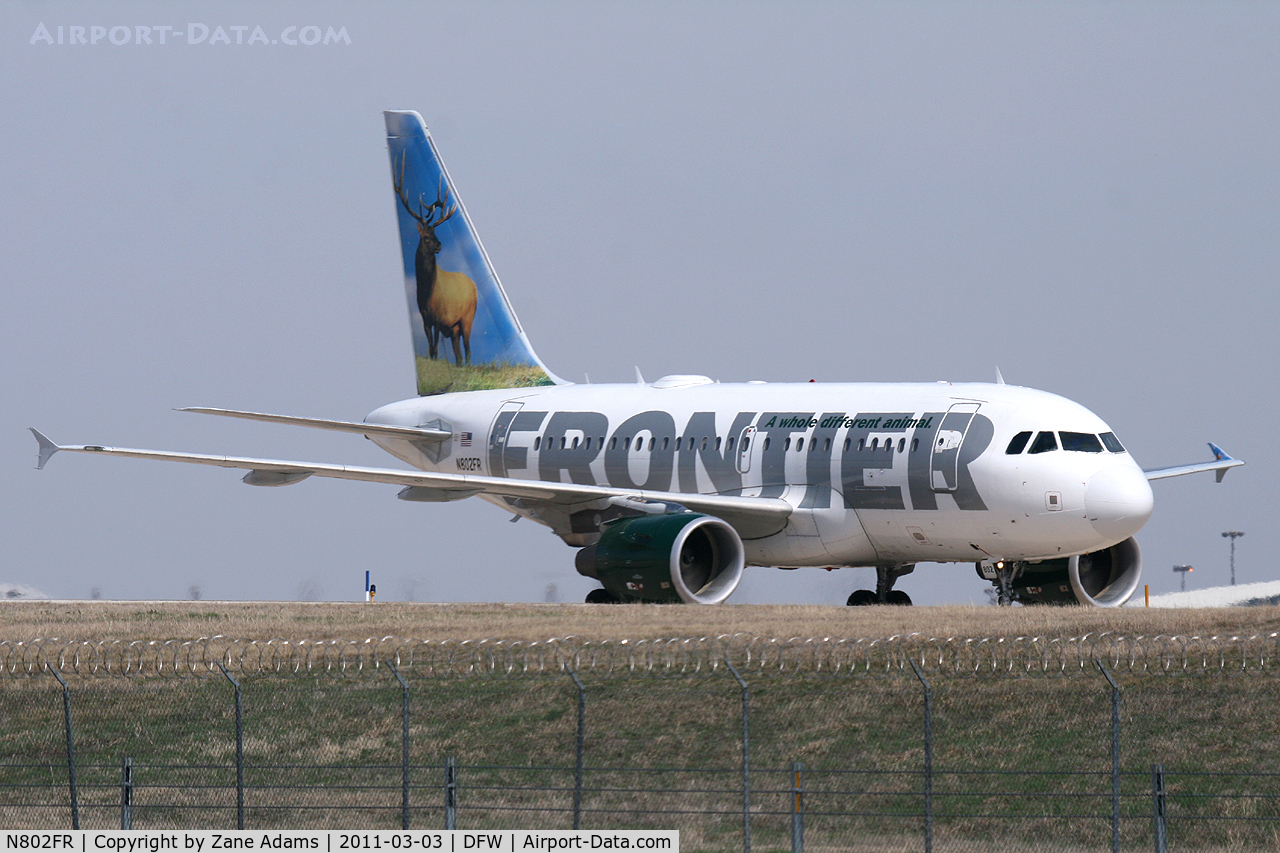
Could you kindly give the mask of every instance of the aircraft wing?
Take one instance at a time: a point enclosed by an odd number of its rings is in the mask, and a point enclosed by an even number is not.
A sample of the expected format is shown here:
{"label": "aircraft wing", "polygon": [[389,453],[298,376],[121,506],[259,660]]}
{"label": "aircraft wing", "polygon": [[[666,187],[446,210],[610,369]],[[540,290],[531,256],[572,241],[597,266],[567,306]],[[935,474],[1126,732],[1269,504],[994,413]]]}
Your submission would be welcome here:
{"label": "aircraft wing", "polygon": [[43,467],[55,452],[64,451],[177,462],[247,470],[244,482],[254,485],[290,485],[312,476],[390,484],[420,488],[437,495],[436,500],[453,500],[483,494],[568,506],[619,497],[627,497],[678,504],[690,510],[716,516],[735,528],[744,539],[759,538],[781,532],[794,507],[782,499],[662,492],[460,474],[349,466],[295,461],[207,455],[93,445],[60,446],[35,429],[30,428],[39,443],[38,469]]}
{"label": "aircraft wing", "polygon": [[1210,442],[1209,446],[1215,457],[1214,461],[1202,463],[1155,469],[1143,469],[1148,480],[1154,480],[1207,471],[1215,471],[1217,482],[1221,482],[1227,470],[1246,464],[1241,460],[1235,459],[1224,452],[1221,448]]}
{"label": "aircraft wing", "polygon": [[291,425],[362,434],[367,437],[375,435],[435,443],[443,442],[451,437],[451,433],[446,430],[418,427],[418,428],[280,415],[202,407],[181,408],[177,411],[210,414],[258,421]]}

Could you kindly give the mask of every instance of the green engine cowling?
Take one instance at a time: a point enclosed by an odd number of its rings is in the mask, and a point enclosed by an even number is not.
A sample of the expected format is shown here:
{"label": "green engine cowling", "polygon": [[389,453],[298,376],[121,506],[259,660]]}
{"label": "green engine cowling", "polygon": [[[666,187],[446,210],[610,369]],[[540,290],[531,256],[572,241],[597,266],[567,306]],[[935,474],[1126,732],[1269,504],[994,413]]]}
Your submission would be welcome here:
{"label": "green engine cowling", "polygon": [[580,551],[574,560],[579,573],[600,581],[606,590],[620,601],[671,602],[718,604],[728,598],[740,581],[745,564],[745,554],[740,537],[730,525],[715,517],[689,512],[677,512],[620,519],[606,523],[599,542]]}
{"label": "green engine cowling", "polygon": [[1014,595],[1018,600],[1028,604],[1087,605],[1101,607],[1119,607],[1124,605],[1138,588],[1141,574],[1141,556],[1139,547],[1132,537],[1106,549],[1082,555],[1045,561],[1029,565],[1013,586]]}

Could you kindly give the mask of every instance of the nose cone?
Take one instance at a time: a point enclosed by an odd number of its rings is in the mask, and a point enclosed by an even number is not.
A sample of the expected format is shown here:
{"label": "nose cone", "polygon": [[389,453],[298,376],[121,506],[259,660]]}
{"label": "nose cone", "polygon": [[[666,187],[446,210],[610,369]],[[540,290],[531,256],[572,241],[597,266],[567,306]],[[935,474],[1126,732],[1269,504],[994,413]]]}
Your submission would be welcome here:
{"label": "nose cone", "polygon": [[1087,482],[1085,492],[1085,506],[1087,517],[1094,528],[1107,539],[1121,541],[1134,535],[1148,521],[1153,509],[1153,495],[1148,481],[1143,473],[1134,466],[1118,466],[1095,473]]}

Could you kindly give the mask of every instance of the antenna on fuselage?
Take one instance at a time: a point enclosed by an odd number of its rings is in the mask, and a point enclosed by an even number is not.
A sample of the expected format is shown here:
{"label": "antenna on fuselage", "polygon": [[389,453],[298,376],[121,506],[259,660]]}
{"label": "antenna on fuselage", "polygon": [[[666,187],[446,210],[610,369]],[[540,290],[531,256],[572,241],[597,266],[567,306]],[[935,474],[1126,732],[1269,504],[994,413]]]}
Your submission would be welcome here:
{"label": "antenna on fuselage", "polygon": [[1006,385],[1005,381],[998,366],[996,366],[996,384],[1001,385]]}
{"label": "antenna on fuselage", "polygon": [[636,366],[635,371],[637,383],[642,385],[647,384],[644,379],[642,375],[638,366]]}

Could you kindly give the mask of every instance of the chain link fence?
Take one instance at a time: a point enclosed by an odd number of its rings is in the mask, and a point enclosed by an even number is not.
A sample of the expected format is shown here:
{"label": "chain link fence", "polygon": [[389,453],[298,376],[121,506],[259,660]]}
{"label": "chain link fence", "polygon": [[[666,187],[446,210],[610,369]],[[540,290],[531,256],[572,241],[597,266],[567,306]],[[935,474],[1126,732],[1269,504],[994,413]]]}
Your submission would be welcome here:
{"label": "chain link fence", "polygon": [[1280,850],[1280,750],[1273,683],[1276,635],[1241,638],[1129,638],[1097,635],[1065,641],[1040,638],[970,640],[904,637],[870,641],[792,640],[732,637],[637,642],[425,643],[395,639],[315,643],[208,638],[184,643],[0,643],[0,825],[10,828],[238,828],[677,829],[689,850]]}

